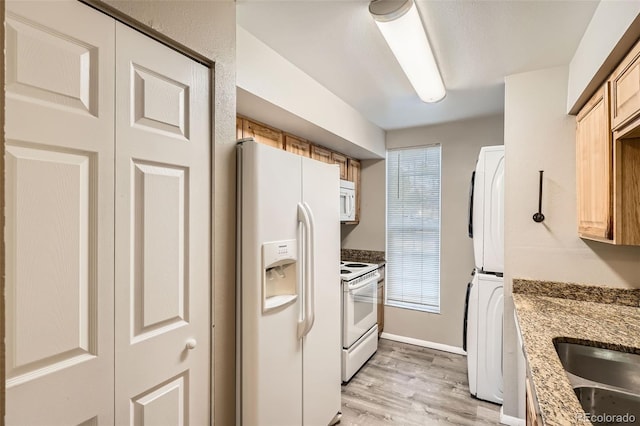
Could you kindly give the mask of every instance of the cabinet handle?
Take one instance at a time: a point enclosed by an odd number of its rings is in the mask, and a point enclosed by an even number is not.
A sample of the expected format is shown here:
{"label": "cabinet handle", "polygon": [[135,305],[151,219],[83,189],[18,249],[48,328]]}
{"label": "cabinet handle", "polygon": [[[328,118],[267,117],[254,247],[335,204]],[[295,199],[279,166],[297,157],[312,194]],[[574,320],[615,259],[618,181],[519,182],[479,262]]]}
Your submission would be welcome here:
{"label": "cabinet handle", "polygon": [[192,350],[193,349],[197,346],[197,342],[196,339],[191,338],[186,341],[186,347],[188,350]]}

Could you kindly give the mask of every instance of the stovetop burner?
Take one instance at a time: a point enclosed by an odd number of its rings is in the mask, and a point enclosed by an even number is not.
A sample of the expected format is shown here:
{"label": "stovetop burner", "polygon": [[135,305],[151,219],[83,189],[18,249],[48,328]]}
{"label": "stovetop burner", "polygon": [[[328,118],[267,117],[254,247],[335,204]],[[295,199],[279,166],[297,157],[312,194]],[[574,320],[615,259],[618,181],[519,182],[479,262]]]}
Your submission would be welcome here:
{"label": "stovetop burner", "polygon": [[349,281],[353,280],[370,272],[374,271],[378,268],[377,264],[366,263],[354,261],[345,261],[340,261],[340,276],[343,281]]}

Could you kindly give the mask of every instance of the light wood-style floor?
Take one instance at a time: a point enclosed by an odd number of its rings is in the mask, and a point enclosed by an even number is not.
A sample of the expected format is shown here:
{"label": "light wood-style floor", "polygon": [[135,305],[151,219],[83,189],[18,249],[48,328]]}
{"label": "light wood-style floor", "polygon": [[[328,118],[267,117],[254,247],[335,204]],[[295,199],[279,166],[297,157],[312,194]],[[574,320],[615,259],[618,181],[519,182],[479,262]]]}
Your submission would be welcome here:
{"label": "light wood-style floor", "polygon": [[342,386],[342,426],[415,425],[499,425],[499,412],[500,406],[472,398],[469,393],[467,374],[466,357],[449,353],[383,339],[380,339],[377,353],[368,362],[351,380],[348,384]]}

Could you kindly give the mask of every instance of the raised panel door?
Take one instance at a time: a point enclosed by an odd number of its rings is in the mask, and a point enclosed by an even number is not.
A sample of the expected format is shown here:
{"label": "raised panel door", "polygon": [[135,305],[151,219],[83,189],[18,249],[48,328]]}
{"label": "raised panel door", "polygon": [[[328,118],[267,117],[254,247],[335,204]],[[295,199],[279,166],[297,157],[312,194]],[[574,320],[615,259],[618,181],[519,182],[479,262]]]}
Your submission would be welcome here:
{"label": "raised panel door", "polygon": [[114,213],[113,209],[114,89],[114,21],[77,2],[6,2],[6,143],[5,147],[6,239],[6,407],[6,425],[26,425],[113,424],[113,306],[113,252]]}
{"label": "raised panel door", "polygon": [[348,180],[348,158],[345,156],[341,154],[332,151],[331,156],[332,162],[339,165],[340,169],[340,179],[347,180]]}
{"label": "raised panel door", "polygon": [[243,119],[239,117],[236,117],[236,139],[242,139],[243,137]]}
{"label": "raised panel door", "polygon": [[243,137],[246,138],[252,137],[257,142],[280,149],[283,149],[284,145],[284,140],[283,133],[278,130],[247,119],[243,119]]}
{"label": "raised panel door", "polygon": [[306,157],[311,157],[311,144],[305,140],[286,134],[285,137],[285,150],[292,153]]}
{"label": "raised panel door", "polygon": [[626,124],[640,113],[640,41],[632,49],[612,75],[610,80],[611,84],[611,121],[612,129],[617,129]]}
{"label": "raised panel door", "polygon": [[316,145],[312,145],[311,150],[311,158],[315,160],[331,164],[333,163],[331,156],[331,151],[322,147]]}
{"label": "raised panel door", "polygon": [[608,83],[605,84],[578,114],[576,121],[576,169],[578,232],[581,237],[608,240],[612,239],[612,140],[609,123],[608,102]]}
{"label": "raised panel door", "polygon": [[613,239],[615,244],[628,245],[640,245],[640,130],[636,129],[625,133],[617,131],[613,133],[613,145],[614,153],[613,168],[614,172],[613,185]]}
{"label": "raised panel door", "polygon": [[210,150],[209,69],[121,24],[116,24],[116,31],[116,222],[115,233],[116,255],[115,388],[116,424],[150,425],[159,424],[209,424],[210,330],[211,325],[210,304]]}
{"label": "raised panel door", "polygon": [[355,190],[356,205],[355,216],[354,222],[359,222],[360,215],[361,199],[361,164],[359,160],[351,159],[351,157],[348,161],[348,180],[354,182]]}

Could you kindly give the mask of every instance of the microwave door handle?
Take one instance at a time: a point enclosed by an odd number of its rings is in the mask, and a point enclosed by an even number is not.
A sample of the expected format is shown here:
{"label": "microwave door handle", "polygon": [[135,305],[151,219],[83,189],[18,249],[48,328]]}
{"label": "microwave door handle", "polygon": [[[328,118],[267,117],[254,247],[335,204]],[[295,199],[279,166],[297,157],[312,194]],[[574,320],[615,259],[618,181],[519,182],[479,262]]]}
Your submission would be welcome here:
{"label": "microwave door handle", "polygon": [[344,206],[344,213],[347,217],[350,215],[351,207],[351,200],[350,195],[348,192],[344,192],[344,197],[345,201]]}
{"label": "microwave door handle", "polygon": [[353,194],[349,194],[349,201],[350,199],[349,208],[349,213],[350,217],[354,212],[355,208],[355,195]]}

